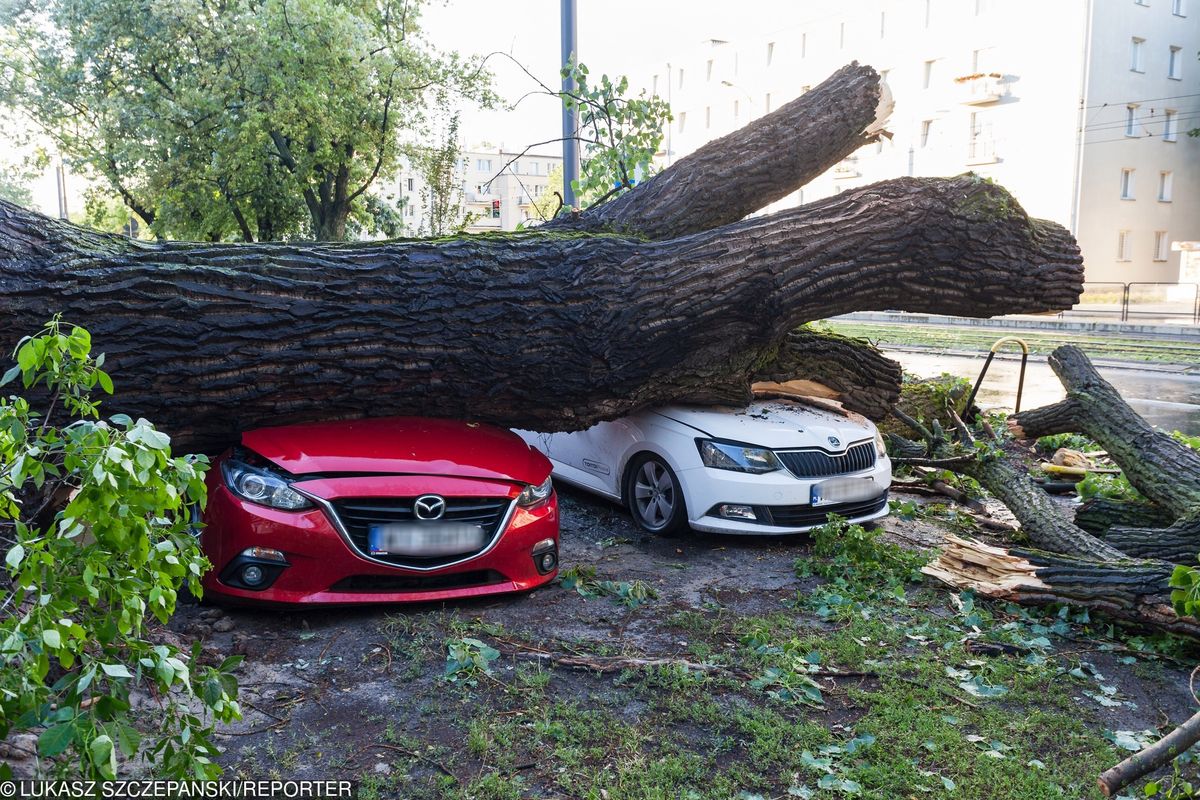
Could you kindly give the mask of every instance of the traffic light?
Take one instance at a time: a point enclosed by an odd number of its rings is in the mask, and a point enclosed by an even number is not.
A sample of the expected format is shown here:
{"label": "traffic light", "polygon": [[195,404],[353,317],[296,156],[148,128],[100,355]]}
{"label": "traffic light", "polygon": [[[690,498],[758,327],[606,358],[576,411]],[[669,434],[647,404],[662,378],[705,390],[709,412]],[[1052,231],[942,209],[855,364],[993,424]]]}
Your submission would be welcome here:
{"label": "traffic light", "polygon": [[492,218],[500,218],[501,214],[501,201],[498,199],[492,201]]}

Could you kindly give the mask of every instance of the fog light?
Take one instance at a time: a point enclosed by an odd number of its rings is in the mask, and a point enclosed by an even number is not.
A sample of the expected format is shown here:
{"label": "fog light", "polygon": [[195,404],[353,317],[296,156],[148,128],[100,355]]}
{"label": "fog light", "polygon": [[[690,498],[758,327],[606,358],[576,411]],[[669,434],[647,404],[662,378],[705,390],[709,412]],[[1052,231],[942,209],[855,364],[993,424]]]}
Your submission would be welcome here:
{"label": "fog light", "polygon": [[257,565],[252,564],[247,566],[242,570],[241,577],[243,582],[248,586],[256,586],[262,583],[265,577],[262,568]]}
{"label": "fog light", "polygon": [[746,505],[723,504],[718,507],[718,512],[720,516],[731,519],[738,519],[757,520],[756,514],[752,506]]}
{"label": "fog light", "polygon": [[285,563],[286,559],[283,552],[273,549],[258,547],[251,547],[242,552],[242,556]]}
{"label": "fog light", "polygon": [[557,558],[555,553],[551,551],[542,554],[539,560],[542,571],[548,572],[554,569],[557,563]]}

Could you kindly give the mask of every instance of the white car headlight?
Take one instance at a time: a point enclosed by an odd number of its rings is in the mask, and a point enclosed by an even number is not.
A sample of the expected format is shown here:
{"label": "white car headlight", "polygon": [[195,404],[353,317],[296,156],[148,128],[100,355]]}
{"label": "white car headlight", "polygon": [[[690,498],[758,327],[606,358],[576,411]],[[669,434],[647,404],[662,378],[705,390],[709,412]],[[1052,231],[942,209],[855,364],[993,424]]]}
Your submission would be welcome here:
{"label": "white car headlight", "polygon": [[771,472],[782,468],[780,461],[771,450],[750,445],[702,439],[697,439],[697,445],[703,465],[711,468],[756,474]]}
{"label": "white car headlight", "polygon": [[549,498],[553,490],[552,478],[548,476],[545,481],[538,485],[531,484],[526,486],[517,498],[518,505],[526,508],[540,504]]}
{"label": "white car headlight", "polygon": [[876,428],[874,440],[877,456],[884,457],[887,455],[886,442],[881,432]]}
{"label": "white car headlight", "polygon": [[292,511],[305,509],[314,506],[309,499],[292,489],[288,480],[282,476],[266,468],[254,466],[232,458],[222,462],[222,471],[227,487],[238,496],[250,502],[274,508]]}

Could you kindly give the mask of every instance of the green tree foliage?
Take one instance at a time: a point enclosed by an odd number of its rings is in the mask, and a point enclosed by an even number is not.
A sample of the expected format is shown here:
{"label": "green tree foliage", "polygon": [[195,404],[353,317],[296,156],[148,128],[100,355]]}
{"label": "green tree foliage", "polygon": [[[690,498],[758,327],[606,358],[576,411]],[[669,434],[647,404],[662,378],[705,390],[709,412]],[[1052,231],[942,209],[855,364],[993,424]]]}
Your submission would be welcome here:
{"label": "green tree foliage", "polygon": [[424,220],[418,234],[436,237],[460,233],[473,222],[475,215],[464,211],[463,194],[459,164],[462,152],[458,134],[459,118],[454,114],[448,123],[439,143],[432,146],[411,148],[410,160],[428,193],[421,200]]}
{"label": "green tree foliage", "polygon": [[144,0],[15,0],[0,35],[0,102],[32,118],[76,166],[102,179],[156,234],[175,238],[269,240],[297,237],[344,240],[353,217],[369,228],[374,220],[365,195],[376,179],[395,173],[401,134],[422,134],[431,111],[458,95],[490,103],[489,77],[479,62],[435,50],[421,35],[419,0],[183,0],[149,3]]}
{"label": "green tree foliage", "polygon": [[561,93],[565,108],[578,108],[580,123],[578,138],[583,147],[580,179],[573,185],[581,207],[593,205],[629,188],[654,173],[653,159],[664,137],[664,129],[673,119],[668,104],[657,96],[647,95],[644,89],[637,97],[626,97],[629,87],[628,77],[621,76],[615,81],[603,74],[598,83],[592,83],[587,65],[581,63],[565,66],[561,76],[574,78],[576,91]]}
{"label": "green tree foliage", "polygon": [[[189,655],[155,637],[156,624],[164,625],[175,608],[177,593],[185,583],[198,596],[200,577],[209,566],[191,529],[191,509],[204,503],[206,460],[203,456],[172,456],[168,437],[146,421],[119,415],[101,421],[93,392],[113,392],[112,380],[103,370],[103,355],[92,358],[89,332],[54,320],[39,335],[22,339],[15,352],[16,365],[3,375],[2,384],[21,383],[26,395],[0,400],[0,542],[8,579],[0,593],[0,739],[20,731],[36,731],[40,767],[49,775],[116,777],[119,752],[129,759],[141,751],[154,765],[155,776],[211,778],[221,771],[211,759],[218,752],[210,739],[214,720],[228,721],[239,717],[236,681],[230,673],[241,658],[228,659],[217,668],[200,666],[198,644]],[[153,723],[134,726],[130,716],[132,693],[158,695]],[[0,779],[12,776],[9,767],[0,763]]]}

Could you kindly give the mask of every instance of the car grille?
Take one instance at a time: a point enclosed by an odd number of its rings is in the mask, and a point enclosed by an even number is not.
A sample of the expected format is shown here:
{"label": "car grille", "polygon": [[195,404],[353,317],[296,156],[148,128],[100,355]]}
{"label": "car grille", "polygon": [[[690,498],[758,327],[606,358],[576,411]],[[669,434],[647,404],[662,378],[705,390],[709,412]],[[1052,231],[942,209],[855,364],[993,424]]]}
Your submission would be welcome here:
{"label": "car grille", "polygon": [[485,543],[480,549],[469,553],[423,557],[419,556],[368,555],[368,534],[371,526],[416,521],[413,507],[416,497],[405,498],[385,497],[381,498],[345,498],[332,501],[332,506],[343,528],[359,553],[373,560],[400,566],[432,568],[464,560],[480,553],[489,548],[499,533],[512,500],[505,497],[446,497],[446,510],[439,521],[480,524],[485,531]]}
{"label": "car grille", "polygon": [[799,478],[825,477],[862,471],[873,467],[876,462],[876,454],[874,442],[866,442],[850,446],[843,454],[834,455],[818,450],[774,451],[778,458],[793,475]]}
{"label": "car grille", "polygon": [[883,509],[887,505],[888,497],[886,492],[879,497],[865,501],[817,506],[807,505],[779,506],[755,506],[756,513],[767,517],[763,523],[780,527],[800,527],[817,526],[826,523],[828,514],[836,514],[845,519],[852,520],[871,515]]}
{"label": "car grille", "polygon": [[348,577],[339,581],[330,588],[330,592],[422,592],[471,587],[500,583],[509,580],[495,570],[482,570],[440,575],[421,576],[405,575],[361,575]]}

